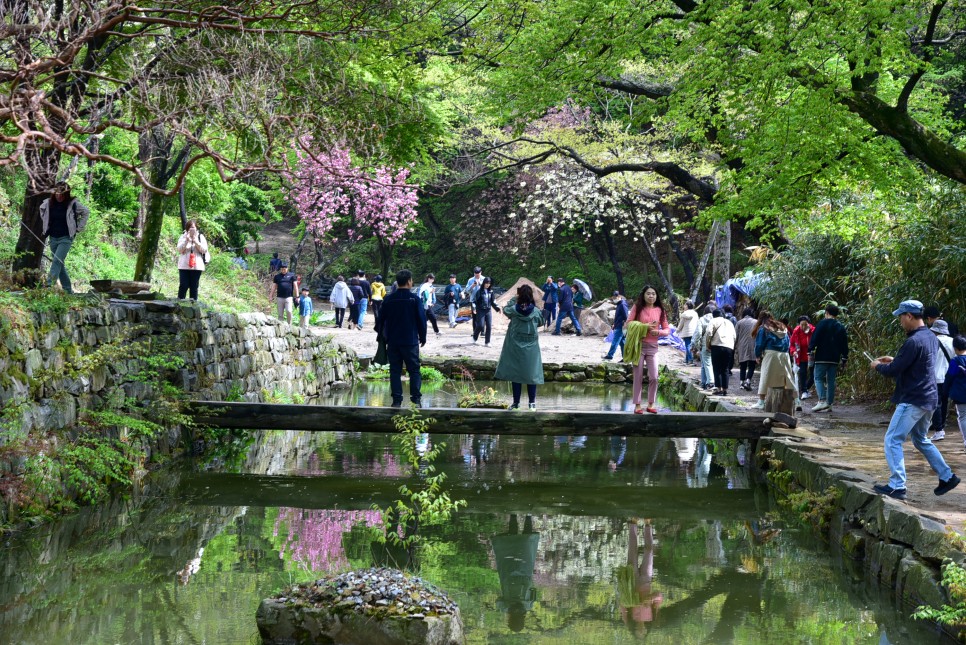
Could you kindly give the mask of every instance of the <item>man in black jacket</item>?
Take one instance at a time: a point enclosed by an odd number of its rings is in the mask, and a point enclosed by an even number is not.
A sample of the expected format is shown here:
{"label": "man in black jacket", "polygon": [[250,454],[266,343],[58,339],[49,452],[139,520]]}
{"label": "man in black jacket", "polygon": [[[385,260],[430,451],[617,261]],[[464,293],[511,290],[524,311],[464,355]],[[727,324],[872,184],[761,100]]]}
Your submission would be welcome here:
{"label": "man in black jacket", "polygon": [[392,397],[392,407],[401,407],[403,398],[401,376],[404,362],[410,377],[410,397],[413,404],[421,407],[421,384],[419,347],[424,346],[426,342],[426,327],[427,321],[424,309],[418,296],[412,293],[412,273],[408,270],[400,270],[396,276],[397,289],[384,298],[376,326],[377,335],[386,342],[389,367],[390,385]]}
{"label": "man in black jacket", "polygon": [[810,355],[809,360],[814,366],[814,380],[819,402],[812,408],[812,412],[830,411],[834,401],[836,374],[840,364],[844,367],[848,357],[848,337],[845,328],[837,319],[840,313],[839,307],[829,304],[825,310],[824,319],[819,322],[811,336],[808,349]]}

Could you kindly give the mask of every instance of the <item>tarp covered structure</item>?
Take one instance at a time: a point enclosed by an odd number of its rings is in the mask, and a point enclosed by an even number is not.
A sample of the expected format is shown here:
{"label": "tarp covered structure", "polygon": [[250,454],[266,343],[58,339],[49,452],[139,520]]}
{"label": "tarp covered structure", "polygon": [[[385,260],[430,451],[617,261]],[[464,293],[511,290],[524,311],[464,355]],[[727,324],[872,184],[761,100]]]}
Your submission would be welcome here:
{"label": "tarp covered structure", "polygon": [[763,274],[756,274],[748,271],[745,275],[735,278],[730,279],[723,285],[716,288],[715,297],[716,304],[720,307],[727,305],[735,307],[743,295],[749,298],[755,298],[755,290],[763,281],[767,279]]}

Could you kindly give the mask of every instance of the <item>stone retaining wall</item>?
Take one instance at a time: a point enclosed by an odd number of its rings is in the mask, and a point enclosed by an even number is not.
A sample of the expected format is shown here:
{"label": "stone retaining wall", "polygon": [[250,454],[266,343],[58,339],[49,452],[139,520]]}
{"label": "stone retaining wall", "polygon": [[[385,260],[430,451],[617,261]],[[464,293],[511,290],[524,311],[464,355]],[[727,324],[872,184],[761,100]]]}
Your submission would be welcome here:
{"label": "stone retaining wall", "polygon": [[[14,410],[24,430],[46,432],[69,428],[77,422],[79,410],[98,409],[106,399],[122,395],[151,406],[155,384],[137,376],[145,369],[144,354],[170,353],[181,357],[186,364],[178,370],[162,369],[165,378],[196,399],[223,400],[229,396],[255,402],[277,395],[312,398],[325,392],[333,383],[351,381],[355,372],[355,353],[319,330],[294,327],[259,313],[231,314],[215,313],[189,302],[142,302],[106,300],[63,314],[33,313],[26,322],[14,323],[0,347],[0,409]],[[140,342],[151,342],[150,351],[132,349]]]}
{"label": "stone retaining wall", "polygon": [[[600,381],[614,383],[630,383],[632,378],[630,365],[622,363],[607,363],[594,364],[574,363],[543,363],[544,376],[545,382],[569,382]],[[421,357],[421,364],[438,369],[448,378],[460,379],[465,372],[475,380],[493,380],[497,361],[492,359],[480,359],[462,358],[446,359],[438,357]]]}

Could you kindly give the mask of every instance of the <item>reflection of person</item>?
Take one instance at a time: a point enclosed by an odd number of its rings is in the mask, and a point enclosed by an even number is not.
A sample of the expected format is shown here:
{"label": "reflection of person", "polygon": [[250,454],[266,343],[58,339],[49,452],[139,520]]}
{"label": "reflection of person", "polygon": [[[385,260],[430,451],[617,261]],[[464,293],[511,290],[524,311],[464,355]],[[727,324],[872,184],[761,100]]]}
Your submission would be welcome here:
{"label": "reflection of person", "polygon": [[70,279],[65,266],[65,260],[74,240],[85,229],[89,215],[89,209],[78,200],[71,197],[70,189],[65,182],[58,182],[52,190],[52,196],[41,203],[40,214],[42,225],[42,237],[49,237],[48,241],[53,257],[46,286],[54,286],[59,279],[64,292],[73,293]]}
{"label": "reflection of person", "polygon": [[177,243],[179,279],[178,299],[184,299],[186,294],[193,300],[197,300],[200,277],[205,268],[204,257],[208,250],[208,244],[203,234],[199,232],[196,223],[192,220],[188,220],[184,231]]}
{"label": "reflection of person", "polygon": [[508,532],[490,538],[500,582],[501,596],[498,602],[498,607],[507,612],[508,627],[516,633],[524,628],[526,612],[530,610],[536,598],[536,589],[532,583],[539,540],[539,533],[534,532],[531,516],[526,516],[523,530],[520,534],[517,515],[511,515]]}
{"label": "reflection of person", "polygon": [[913,444],[924,456],[932,469],[939,476],[939,484],[934,490],[935,495],[942,495],[954,489],[960,482],[933,443],[925,435],[938,401],[934,370],[935,355],[938,350],[936,337],[923,322],[923,304],[915,300],[905,300],[893,313],[898,319],[907,336],[897,355],[878,357],[870,363],[870,368],[885,376],[896,379],[895,391],[891,400],[897,405],[885,435],[885,455],[891,474],[888,485],[873,485],[876,493],[901,500],[906,498],[906,475],[903,451],[903,443],[908,436],[912,436]]}
{"label": "reflection of person", "polygon": [[537,385],[544,383],[543,367],[538,335],[543,318],[541,313],[535,306],[533,290],[528,284],[518,288],[515,301],[511,301],[503,310],[504,315],[508,317],[510,321],[495,373],[495,378],[512,382],[513,401],[510,409],[519,409],[523,383],[527,385],[529,410],[536,410],[535,398]]}
{"label": "reflection of person", "polygon": [[637,633],[646,633],[645,623],[653,621],[657,611],[663,601],[663,595],[659,592],[655,593],[652,588],[653,574],[654,537],[653,529],[648,519],[643,529],[644,551],[639,563],[638,558],[638,520],[630,520],[629,525],[629,535],[627,565],[618,567],[617,572],[619,598],[621,617],[631,631]]}
{"label": "reflection of person", "polygon": [[385,297],[376,326],[377,335],[386,340],[393,407],[401,407],[403,397],[401,380],[402,366],[405,362],[409,374],[410,384],[410,400],[417,406],[421,406],[421,383],[419,347],[426,344],[426,323],[425,312],[417,295],[412,293],[412,273],[408,270],[400,270],[396,276],[397,290]]}

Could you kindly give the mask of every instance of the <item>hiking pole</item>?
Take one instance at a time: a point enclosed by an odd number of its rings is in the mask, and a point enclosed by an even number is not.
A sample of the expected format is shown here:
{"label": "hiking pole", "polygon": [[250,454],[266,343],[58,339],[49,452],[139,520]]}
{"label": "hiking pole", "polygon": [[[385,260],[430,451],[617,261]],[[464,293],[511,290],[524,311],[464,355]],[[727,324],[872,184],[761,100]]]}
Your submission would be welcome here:
{"label": "hiking pole", "polygon": [[[19,220],[19,222],[23,228],[33,236],[37,241],[41,243],[42,249],[46,247],[46,242],[35,234],[23,221],[24,220]],[[43,258],[48,260],[52,264],[54,263],[54,259],[49,256],[41,249],[41,254]]]}

